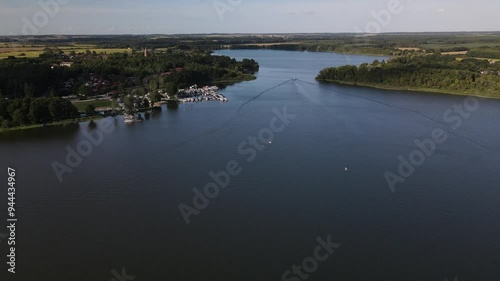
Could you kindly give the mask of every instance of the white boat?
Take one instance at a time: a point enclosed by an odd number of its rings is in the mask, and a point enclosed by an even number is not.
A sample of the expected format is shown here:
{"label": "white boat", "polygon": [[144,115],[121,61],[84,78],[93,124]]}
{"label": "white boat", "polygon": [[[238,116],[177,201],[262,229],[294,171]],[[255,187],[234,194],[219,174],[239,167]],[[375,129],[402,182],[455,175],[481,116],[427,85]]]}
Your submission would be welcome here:
{"label": "white boat", "polygon": [[135,122],[136,120],[134,116],[135,115],[128,115],[128,114],[124,116],[124,121],[126,124],[130,124]]}

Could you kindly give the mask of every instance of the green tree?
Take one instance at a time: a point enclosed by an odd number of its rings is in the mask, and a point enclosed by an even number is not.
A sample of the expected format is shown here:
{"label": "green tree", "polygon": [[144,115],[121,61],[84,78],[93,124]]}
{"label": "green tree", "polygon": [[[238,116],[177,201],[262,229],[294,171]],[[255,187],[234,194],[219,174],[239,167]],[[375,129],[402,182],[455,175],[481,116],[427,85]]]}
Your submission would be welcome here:
{"label": "green tree", "polygon": [[55,98],[57,95],[56,91],[52,88],[51,90],[50,88],[49,94],[49,98]]}
{"label": "green tree", "polygon": [[135,94],[140,95],[138,96],[142,96],[146,94],[147,92],[148,91],[144,88],[141,87],[137,89]]}
{"label": "green tree", "polygon": [[9,109],[8,111],[11,102],[10,101],[0,97],[0,117],[5,118],[3,119],[8,119],[10,118]]}
{"label": "green tree", "polygon": [[126,95],[124,99],[124,105],[127,112],[133,112],[135,109],[135,98],[133,96],[129,95]]}
{"label": "green tree", "polygon": [[47,47],[43,50],[43,53],[39,56],[44,57],[48,57],[46,58],[54,56],[54,54],[53,50]]}
{"label": "green tree", "polygon": [[77,94],[81,97],[85,97],[85,98],[89,96],[90,96],[91,91],[89,87],[88,87],[83,84],[78,88]]}
{"label": "green tree", "polygon": [[51,112],[50,114],[48,99],[44,98],[38,98],[32,100],[29,110],[29,115],[30,121],[34,124],[44,124],[52,121]]}
{"label": "green tree", "polygon": [[95,115],[96,113],[96,109],[94,105],[92,104],[90,104],[86,107],[85,112],[88,116]]}
{"label": "green tree", "polygon": [[152,106],[156,103],[161,101],[161,94],[158,93],[158,91],[151,93],[150,99],[151,99]]}
{"label": "green tree", "polygon": [[178,87],[172,82],[168,82],[165,87],[165,89],[167,93],[170,98],[175,98],[177,94],[178,90]]}
{"label": "green tree", "polygon": [[51,115],[53,121],[58,121],[63,119],[62,112],[63,111],[62,107],[62,103],[56,98],[50,98],[49,107],[49,111]]}
{"label": "green tree", "polygon": [[34,97],[35,93],[35,88],[33,84],[29,83],[30,84],[26,83],[24,85],[24,96],[27,97]]}
{"label": "green tree", "polygon": [[149,83],[149,91],[152,93],[157,93],[158,91],[158,81],[155,79],[151,79]]}
{"label": "green tree", "polygon": [[64,118],[68,119],[72,119],[78,117],[79,115],[78,109],[69,101],[67,100],[62,100],[62,110]]}
{"label": "green tree", "polygon": [[78,116],[78,110],[70,101],[57,97],[53,98],[49,98],[49,110],[53,121],[57,121],[61,120],[70,119],[74,118]]}
{"label": "green tree", "polygon": [[10,119],[13,119],[14,114],[16,110],[19,110],[16,117],[19,124],[14,124],[12,125],[17,126],[23,124],[29,124],[30,120],[29,116],[31,103],[33,99],[31,98],[22,98],[24,99],[20,99],[12,100],[14,101],[8,103],[7,111],[10,116],[11,116]]}
{"label": "green tree", "polygon": [[12,125],[15,126],[19,126],[23,125],[28,124],[28,123],[25,117],[20,109],[16,109],[12,115]]}
{"label": "green tree", "polygon": [[7,119],[5,119],[1,117],[0,118],[0,127],[3,128],[9,128],[11,126],[11,122]]}

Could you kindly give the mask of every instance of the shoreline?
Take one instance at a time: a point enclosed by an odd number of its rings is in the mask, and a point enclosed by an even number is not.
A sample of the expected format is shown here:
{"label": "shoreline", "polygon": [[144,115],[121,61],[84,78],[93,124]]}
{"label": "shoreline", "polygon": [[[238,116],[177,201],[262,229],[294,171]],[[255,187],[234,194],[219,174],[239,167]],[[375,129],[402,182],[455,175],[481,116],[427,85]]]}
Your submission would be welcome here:
{"label": "shoreline", "polygon": [[228,79],[216,80],[211,83],[216,84],[226,84],[229,86],[230,86],[237,83],[252,81],[256,80],[258,78],[254,75],[250,75],[250,76],[241,77],[233,79]]}
{"label": "shoreline", "polygon": [[300,52],[304,52],[325,53],[331,53],[343,55],[350,55],[371,56],[375,56],[386,57],[390,58],[395,57],[394,55],[386,54],[380,54],[357,52],[349,52],[329,51],[308,50],[298,50],[280,49],[260,48],[234,48],[236,49],[230,48],[225,48],[221,49],[217,49],[222,51],[227,50],[260,50],[281,51]]}
{"label": "shoreline", "polygon": [[385,90],[394,91],[404,91],[417,92],[430,93],[451,95],[458,96],[470,96],[482,98],[492,99],[499,100],[500,96],[497,97],[493,96],[487,96],[469,92],[463,92],[451,90],[446,90],[427,88],[400,87],[396,86],[382,85],[366,83],[354,82],[350,82],[337,80],[323,79],[316,80],[319,82],[328,83],[353,86],[369,88]]}
{"label": "shoreline", "polygon": [[37,124],[21,126],[9,128],[0,128],[0,134],[8,132],[17,131],[27,130],[45,127],[61,126],[62,125],[75,124],[84,122],[89,121],[104,119],[106,117],[104,116],[98,115],[100,116],[96,116],[81,118],[79,118],[63,120],[46,124]]}
{"label": "shoreline", "polygon": [[[25,125],[16,127],[8,128],[0,128],[0,134],[3,133],[17,131],[27,130],[39,128],[48,127],[58,126],[70,124],[75,124],[88,121],[104,119],[109,116],[96,115],[91,117],[79,117],[79,118],[63,120],[46,124],[41,124]],[[254,75],[249,74],[237,77],[233,79],[215,81],[211,82],[215,84],[220,84],[230,86],[238,83],[252,81],[258,78]],[[177,99],[166,99],[158,103],[161,104],[166,104],[169,102],[182,102]],[[138,110],[139,112],[142,110],[150,110],[154,108],[154,106],[149,108],[142,108]],[[117,115],[123,115],[122,113]],[[81,101],[84,102],[89,102],[87,101]]]}

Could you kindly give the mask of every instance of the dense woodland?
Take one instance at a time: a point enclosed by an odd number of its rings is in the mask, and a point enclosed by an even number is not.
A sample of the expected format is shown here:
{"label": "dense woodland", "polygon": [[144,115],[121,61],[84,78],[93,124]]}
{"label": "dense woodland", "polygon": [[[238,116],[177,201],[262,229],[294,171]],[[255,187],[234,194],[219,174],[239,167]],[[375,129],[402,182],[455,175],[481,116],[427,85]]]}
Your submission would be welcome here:
{"label": "dense woodland", "polygon": [[[21,59],[15,58],[0,60],[0,89],[4,96],[11,98],[35,97],[46,96],[51,90],[58,96],[76,94],[105,94],[111,88],[97,89],[88,89],[88,93],[81,89],[87,75],[101,76],[106,80],[112,81],[116,89],[120,88],[117,83],[123,88],[132,87],[143,87],[145,78],[157,81],[158,87],[182,88],[194,84],[207,84],[219,81],[233,81],[252,79],[251,74],[259,70],[259,65],[253,60],[246,59],[239,61],[223,56],[213,56],[207,51],[189,48],[187,50],[171,49],[165,52],[155,52],[146,57],[140,52],[129,54],[118,54],[108,55],[92,53],[77,55],[70,61],[74,64],[70,67],[50,67],[65,59],[64,54],[57,52],[57,48],[47,48],[40,58],[28,59]],[[64,87],[64,83],[71,79],[75,81],[70,89]]]}
{"label": "dense woodland", "polygon": [[29,97],[11,100],[0,97],[0,128],[7,128],[25,125],[39,124],[43,124],[75,118],[79,116],[78,110],[76,108],[70,101],[57,97],[41,98],[33,98]]}
{"label": "dense woodland", "polygon": [[325,68],[316,78],[321,81],[331,81],[372,86],[392,87],[397,88],[423,90],[436,90],[444,92],[463,94],[471,94],[490,97],[500,97],[500,62],[492,63],[485,60],[469,59],[457,60],[454,56],[434,54],[436,55],[409,55],[394,58],[386,62],[375,61],[371,64],[363,64],[358,67],[354,66],[345,66],[333,68]]}

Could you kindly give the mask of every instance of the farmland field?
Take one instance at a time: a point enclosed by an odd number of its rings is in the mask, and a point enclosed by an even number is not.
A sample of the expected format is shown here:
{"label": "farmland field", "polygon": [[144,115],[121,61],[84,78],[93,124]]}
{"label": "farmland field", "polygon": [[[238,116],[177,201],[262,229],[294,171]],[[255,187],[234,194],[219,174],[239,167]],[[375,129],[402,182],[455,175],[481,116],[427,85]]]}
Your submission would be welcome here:
{"label": "farmland field", "polygon": [[[11,44],[4,42],[0,42],[0,59],[6,58],[10,56],[32,58],[37,57],[42,54],[44,50],[47,46],[36,45],[29,45],[21,44],[17,43]],[[85,44],[74,44],[67,46],[48,46],[53,49],[56,48],[62,51],[67,54],[72,51],[76,53],[83,53],[88,50],[91,52],[111,54],[116,53],[130,52],[130,50],[125,48],[102,48],[95,45]]]}

